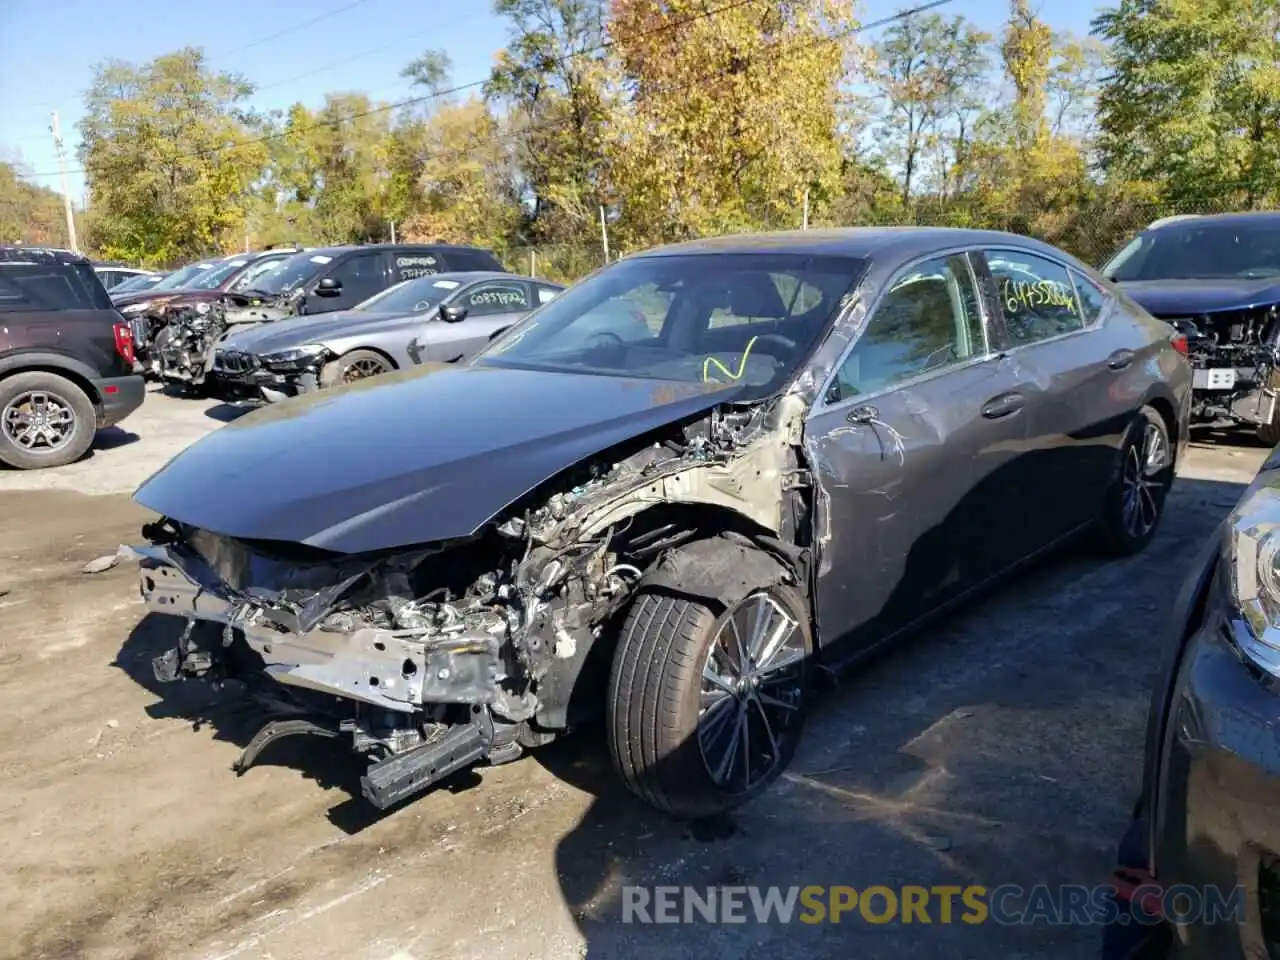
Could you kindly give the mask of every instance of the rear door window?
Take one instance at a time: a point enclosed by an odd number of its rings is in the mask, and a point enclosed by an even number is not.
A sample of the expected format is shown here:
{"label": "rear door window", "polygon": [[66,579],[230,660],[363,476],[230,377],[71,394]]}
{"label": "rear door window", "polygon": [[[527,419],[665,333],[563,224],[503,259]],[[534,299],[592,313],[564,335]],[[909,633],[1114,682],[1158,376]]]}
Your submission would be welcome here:
{"label": "rear door window", "polygon": [[0,263],[0,312],[110,309],[111,304],[104,288],[92,268],[88,265]]}
{"label": "rear door window", "polygon": [[1010,346],[1027,345],[1083,329],[1085,324],[1070,273],[1064,266],[1021,250],[987,250],[985,255]]}
{"label": "rear door window", "polygon": [[395,251],[392,255],[393,269],[393,282],[400,282],[406,280],[439,273],[447,269],[436,252],[428,248]]}

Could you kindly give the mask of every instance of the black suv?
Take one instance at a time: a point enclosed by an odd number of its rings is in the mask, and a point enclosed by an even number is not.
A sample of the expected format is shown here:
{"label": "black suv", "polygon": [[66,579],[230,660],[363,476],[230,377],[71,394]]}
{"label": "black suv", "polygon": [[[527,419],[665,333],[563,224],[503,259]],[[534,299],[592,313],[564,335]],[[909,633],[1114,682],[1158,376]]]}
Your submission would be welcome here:
{"label": "black suv", "polygon": [[118,423],[140,406],[145,394],[143,377],[134,375],[132,330],[114,307],[88,259],[66,251],[0,246],[0,464],[23,469],[57,466],[77,460],[89,449],[97,429]]}
{"label": "black suv", "polygon": [[[402,281],[440,272],[479,271],[507,272],[490,250],[440,244],[379,244],[363,246],[342,246],[307,250],[296,254],[246,289],[226,297],[231,308],[266,308],[254,311],[258,316],[242,318],[250,322],[276,319],[290,315],[324,313],[348,309],[392,285]],[[229,317],[232,323],[241,318]]]}

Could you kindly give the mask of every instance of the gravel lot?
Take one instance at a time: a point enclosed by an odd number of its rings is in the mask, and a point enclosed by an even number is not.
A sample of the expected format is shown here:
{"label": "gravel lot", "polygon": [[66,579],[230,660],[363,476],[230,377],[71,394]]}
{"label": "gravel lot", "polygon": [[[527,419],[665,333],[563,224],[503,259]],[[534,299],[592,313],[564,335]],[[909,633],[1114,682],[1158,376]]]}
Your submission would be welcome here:
{"label": "gravel lot", "polygon": [[141,611],[131,563],[92,576],[83,564],[132,540],[145,515],[126,494],[176,452],[235,413],[226,407],[156,395],[82,463],[43,473],[0,472],[0,844],[0,954],[25,958],[303,958],[558,960],[565,957],[754,958],[1083,958],[1095,955],[1098,930],[1066,927],[870,925],[855,917],[837,925],[638,926],[621,924],[619,889],[624,883],[709,885],[1103,883],[1137,785],[1141,735],[1163,618],[1189,560],[1264,458],[1266,451],[1213,438],[1192,448],[1157,540],[1142,557],[1107,563],[1081,552],[1057,558],[848,679],[819,706],[793,770],[772,792],[715,829],[690,829],[665,821],[629,799],[614,783],[600,745],[589,736],[465,777],[380,820],[350,796],[358,772],[305,739],[283,744],[241,779],[228,769],[255,725],[236,698],[188,687],[156,689],[148,662],[171,638]]}

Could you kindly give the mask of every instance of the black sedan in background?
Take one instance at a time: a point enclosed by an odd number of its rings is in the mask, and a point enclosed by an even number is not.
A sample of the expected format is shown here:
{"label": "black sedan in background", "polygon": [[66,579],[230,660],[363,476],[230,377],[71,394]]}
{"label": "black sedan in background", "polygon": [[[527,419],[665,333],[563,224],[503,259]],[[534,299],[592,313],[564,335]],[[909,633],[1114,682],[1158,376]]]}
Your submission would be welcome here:
{"label": "black sedan in background", "polygon": [[1131,909],[1117,914],[1128,919],[1106,930],[1104,960],[1146,960],[1169,956],[1194,960],[1272,960],[1280,956],[1280,451],[1277,447],[1192,568],[1176,602],[1164,662],[1153,695],[1147,731],[1142,788],[1133,821],[1119,848],[1118,886]]}
{"label": "black sedan in background", "polygon": [[286,729],[343,738],[369,761],[363,794],[383,808],[478,760],[501,763],[586,723],[604,727],[622,780],[646,802],[682,818],[718,813],[753,798],[781,774],[793,756],[818,671],[849,665],[946,611],[1055,546],[1087,533],[1116,555],[1140,552],[1154,535],[1186,436],[1191,372],[1162,323],[1128,304],[1097,274],[1062,251],[1010,233],[882,229],[724,237],[654,250],[613,263],[535,309],[464,365],[426,364],[291,398],[243,417],[185,449],[136,492],[135,500],[166,519],[146,527],[141,589],[150,610],[199,622],[155,665],[158,678],[246,676],[286,714],[308,713],[310,724],[266,725],[245,758]]}

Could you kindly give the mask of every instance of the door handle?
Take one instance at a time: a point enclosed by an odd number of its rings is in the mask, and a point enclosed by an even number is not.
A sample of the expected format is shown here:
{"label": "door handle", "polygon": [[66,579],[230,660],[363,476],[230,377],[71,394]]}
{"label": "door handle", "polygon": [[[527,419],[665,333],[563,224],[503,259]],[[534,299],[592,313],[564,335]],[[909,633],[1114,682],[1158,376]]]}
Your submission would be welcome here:
{"label": "door handle", "polygon": [[867,424],[878,419],[879,415],[876,407],[868,405],[863,405],[854,408],[849,412],[846,418],[849,423],[854,424]]}
{"label": "door handle", "polygon": [[1000,419],[1016,413],[1023,409],[1026,399],[1019,393],[1006,393],[991,399],[981,409],[982,416],[988,419]]}
{"label": "door handle", "polygon": [[1107,366],[1112,370],[1118,371],[1125,369],[1131,365],[1135,357],[1134,351],[1126,349],[1121,349],[1112,354],[1107,361]]}

